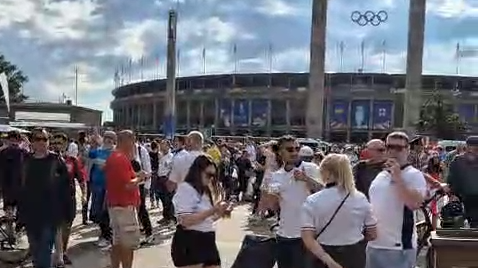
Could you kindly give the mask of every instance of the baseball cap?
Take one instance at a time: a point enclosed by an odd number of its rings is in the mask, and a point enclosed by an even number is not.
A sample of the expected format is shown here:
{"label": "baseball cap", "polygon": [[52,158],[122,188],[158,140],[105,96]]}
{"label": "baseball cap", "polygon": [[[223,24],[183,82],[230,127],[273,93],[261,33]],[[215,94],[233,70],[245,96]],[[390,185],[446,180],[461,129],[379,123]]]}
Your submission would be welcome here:
{"label": "baseball cap", "polygon": [[299,151],[299,156],[304,157],[312,157],[314,156],[314,152],[312,148],[308,146],[302,146]]}

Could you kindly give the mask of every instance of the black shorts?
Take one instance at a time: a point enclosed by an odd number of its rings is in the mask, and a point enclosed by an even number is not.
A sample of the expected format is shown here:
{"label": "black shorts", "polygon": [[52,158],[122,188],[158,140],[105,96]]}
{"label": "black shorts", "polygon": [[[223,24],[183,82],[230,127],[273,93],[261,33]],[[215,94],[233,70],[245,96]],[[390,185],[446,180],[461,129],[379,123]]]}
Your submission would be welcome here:
{"label": "black shorts", "polygon": [[175,267],[181,267],[202,264],[205,266],[221,266],[221,261],[215,239],[216,239],[215,232],[203,232],[192,230],[187,230],[180,226],[178,226],[172,240],[171,249],[171,256]]}
{"label": "black shorts", "polygon": [[307,251],[303,242],[301,238],[286,238],[277,236],[277,255],[276,259],[278,268],[287,268],[304,267],[305,263],[305,258]]}

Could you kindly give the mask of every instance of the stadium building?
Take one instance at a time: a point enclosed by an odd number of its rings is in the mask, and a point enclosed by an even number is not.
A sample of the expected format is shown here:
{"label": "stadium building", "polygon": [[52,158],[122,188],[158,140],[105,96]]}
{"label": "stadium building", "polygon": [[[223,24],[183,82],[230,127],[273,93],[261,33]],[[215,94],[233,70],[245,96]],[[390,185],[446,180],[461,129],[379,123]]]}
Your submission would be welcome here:
{"label": "stadium building", "polygon": [[[177,109],[176,128],[178,133],[184,133],[193,129],[209,130],[213,135],[231,135],[276,136],[288,133],[303,137],[306,132],[305,122],[308,73],[277,73],[267,74],[257,73],[255,74],[230,74],[183,77],[177,79],[177,89],[176,105]],[[326,75],[326,103],[324,108],[325,122],[325,138],[334,141],[360,141],[375,137],[381,137],[388,131],[402,127],[404,106],[403,102],[405,83],[405,75],[397,74],[361,73],[332,73]],[[132,128],[145,133],[162,133],[166,91],[166,79],[159,79],[120,86],[113,91],[114,99],[111,104],[114,126]],[[462,119],[468,122],[472,132],[478,132],[477,108],[478,104],[478,78],[457,76],[424,75],[422,81],[422,92],[424,104],[436,90],[446,96],[446,105],[452,105]]]}

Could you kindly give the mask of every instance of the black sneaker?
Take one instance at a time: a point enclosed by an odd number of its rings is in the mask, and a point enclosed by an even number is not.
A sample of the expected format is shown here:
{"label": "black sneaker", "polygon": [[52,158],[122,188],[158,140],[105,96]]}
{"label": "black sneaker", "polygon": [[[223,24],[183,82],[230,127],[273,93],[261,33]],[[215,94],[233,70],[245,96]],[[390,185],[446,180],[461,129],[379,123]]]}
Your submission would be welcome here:
{"label": "black sneaker", "polygon": [[65,265],[72,265],[72,262],[70,258],[69,260],[69,258],[65,253],[63,256],[63,261]]}

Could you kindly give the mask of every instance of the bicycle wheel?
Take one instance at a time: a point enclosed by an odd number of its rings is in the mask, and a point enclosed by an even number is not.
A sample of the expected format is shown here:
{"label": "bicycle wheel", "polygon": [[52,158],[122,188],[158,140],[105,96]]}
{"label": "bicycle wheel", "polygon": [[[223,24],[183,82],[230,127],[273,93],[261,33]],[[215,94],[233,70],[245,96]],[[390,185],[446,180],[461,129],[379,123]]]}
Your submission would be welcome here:
{"label": "bicycle wheel", "polygon": [[24,231],[16,225],[15,220],[4,218],[0,218],[0,263],[18,265],[23,264],[30,256],[28,240]]}

